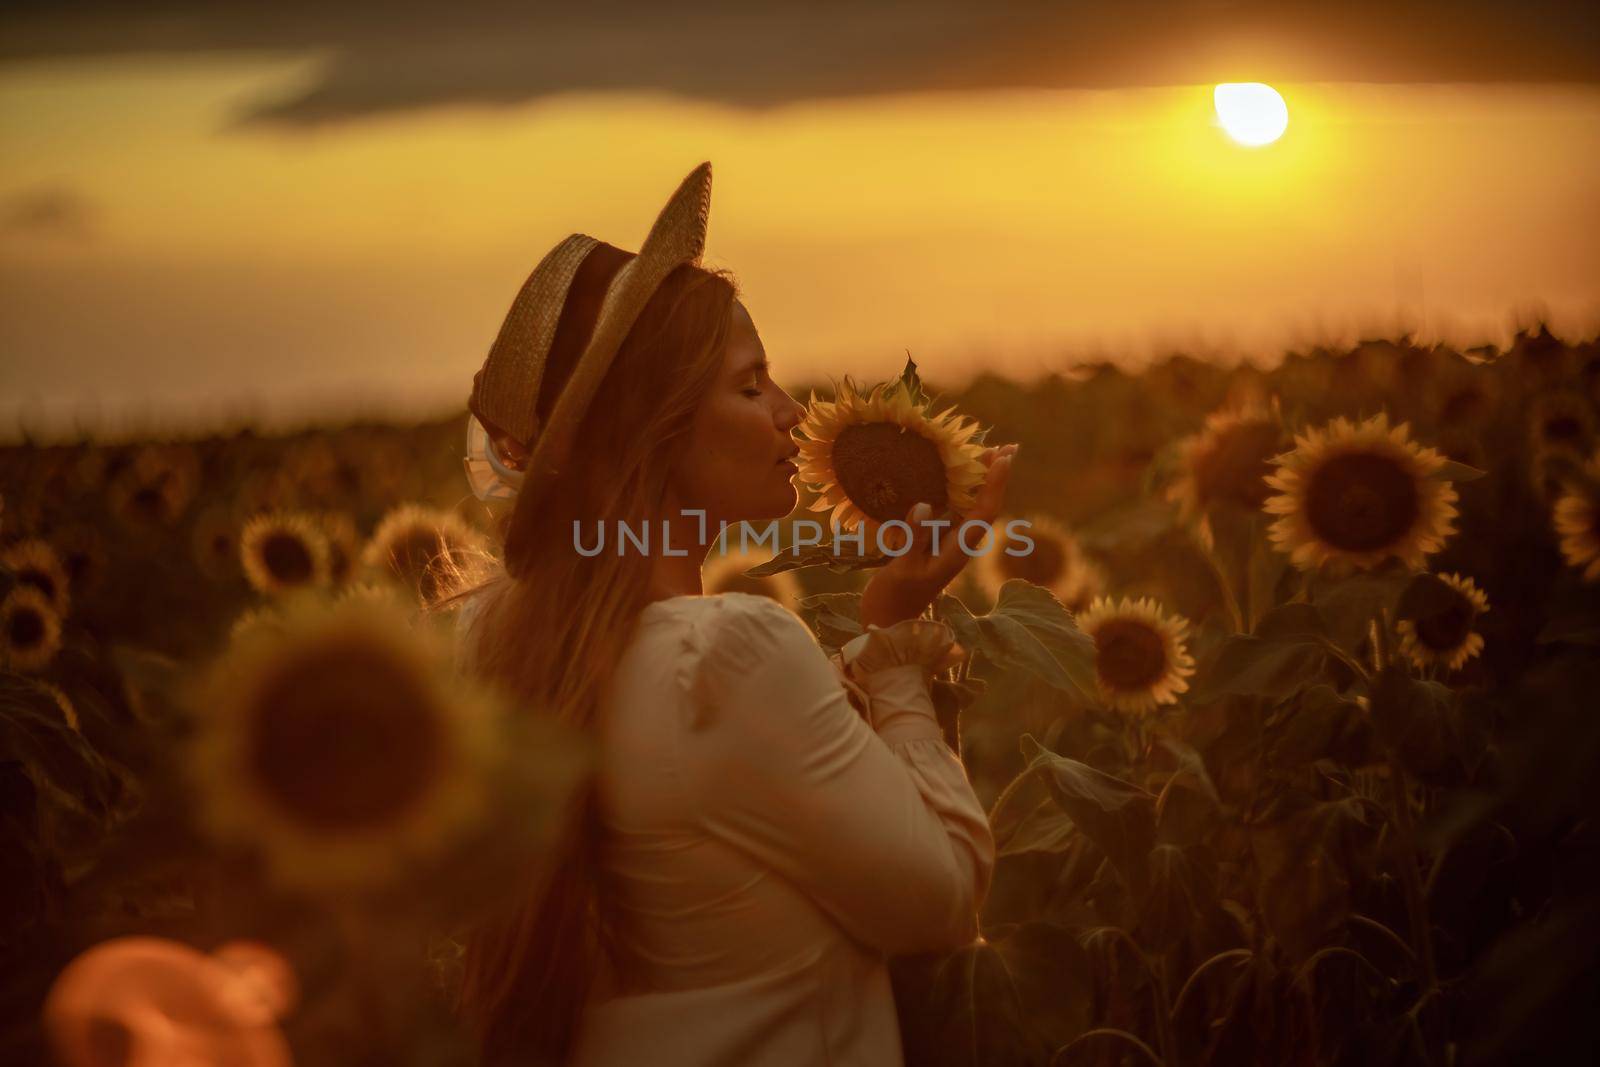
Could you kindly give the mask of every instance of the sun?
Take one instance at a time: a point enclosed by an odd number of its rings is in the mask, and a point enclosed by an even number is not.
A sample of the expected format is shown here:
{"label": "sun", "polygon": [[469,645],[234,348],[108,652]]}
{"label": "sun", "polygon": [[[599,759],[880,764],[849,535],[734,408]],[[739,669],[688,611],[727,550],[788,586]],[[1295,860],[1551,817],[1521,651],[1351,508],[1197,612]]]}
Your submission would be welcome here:
{"label": "sun", "polygon": [[1219,83],[1214,90],[1214,103],[1218,121],[1229,136],[1242,145],[1257,147],[1272,143],[1282,136],[1288,124],[1288,111],[1284,99],[1274,88],[1262,83]]}

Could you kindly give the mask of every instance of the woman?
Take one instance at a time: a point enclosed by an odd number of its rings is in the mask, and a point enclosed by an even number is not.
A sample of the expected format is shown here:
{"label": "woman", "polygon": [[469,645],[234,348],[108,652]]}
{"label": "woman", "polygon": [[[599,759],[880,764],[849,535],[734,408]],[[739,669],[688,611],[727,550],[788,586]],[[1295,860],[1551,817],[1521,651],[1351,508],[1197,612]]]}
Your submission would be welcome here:
{"label": "woman", "polygon": [[[933,715],[928,677],[956,653],[948,626],[917,617],[966,562],[956,549],[931,554],[925,537],[872,576],[861,601],[869,638],[851,663],[826,656],[799,619],[772,601],[743,593],[701,596],[700,564],[724,521],[779,519],[795,507],[793,431],[804,412],[768,375],[761,341],[728,276],[698,266],[709,204],[710,165],[702,164],[669,201],[637,256],[576,234],[553,250],[528,279],[474,384],[468,473],[480,498],[510,502],[503,573],[463,595],[463,662],[524,700],[582,726],[597,739],[598,769],[563,846],[513,910],[484,923],[469,940],[461,1005],[491,1064],[898,1064],[902,1053],[884,956],[957,947],[972,940],[995,856],[986,817]],[[994,519],[1001,507],[1011,448],[988,451],[989,476],[972,517]],[[619,522],[650,533],[656,552],[576,550]]]}

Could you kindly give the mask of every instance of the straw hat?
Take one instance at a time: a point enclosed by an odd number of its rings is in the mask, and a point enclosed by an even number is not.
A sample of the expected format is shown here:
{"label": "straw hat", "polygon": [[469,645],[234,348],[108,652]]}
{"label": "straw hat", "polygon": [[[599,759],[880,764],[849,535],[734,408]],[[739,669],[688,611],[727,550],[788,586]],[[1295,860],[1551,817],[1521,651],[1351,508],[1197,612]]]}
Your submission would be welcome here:
{"label": "straw hat", "polygon": [[[536,266],[517,295],[472,387],[466,469],[474,491],[481,499],[516,499],[505,551],[509,569],[519,571],[520,528],[568,460],[576,432],[623,341],[655,291],[673,270],[685,263],[697,263],[703,252],[709,212],[712,164],[703,162],[687,175],[663,207],[636,255],[628,255],[588,235],[572,234],[556,245]],[[550,365],[550,355],[574,280],[588,259],[613,256],[599,268],[612,271],[586,343],[570,369]],[[511,436],[531,453],[521,472],[508,465],[489,441],[492,431]],[[550,410],[542,421],[538,409],[542,389]]]}

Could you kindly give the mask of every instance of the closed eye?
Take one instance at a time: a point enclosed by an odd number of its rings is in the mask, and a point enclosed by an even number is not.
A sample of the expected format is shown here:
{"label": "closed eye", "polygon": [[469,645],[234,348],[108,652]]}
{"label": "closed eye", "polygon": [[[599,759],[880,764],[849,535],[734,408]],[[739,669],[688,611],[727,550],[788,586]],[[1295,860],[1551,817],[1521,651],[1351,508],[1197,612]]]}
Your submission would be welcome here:
{"label": "closed eye", "polygon": [[742,395],[753,398],[759,398],[762,394],[762,390],[758,387],[741,390]]}

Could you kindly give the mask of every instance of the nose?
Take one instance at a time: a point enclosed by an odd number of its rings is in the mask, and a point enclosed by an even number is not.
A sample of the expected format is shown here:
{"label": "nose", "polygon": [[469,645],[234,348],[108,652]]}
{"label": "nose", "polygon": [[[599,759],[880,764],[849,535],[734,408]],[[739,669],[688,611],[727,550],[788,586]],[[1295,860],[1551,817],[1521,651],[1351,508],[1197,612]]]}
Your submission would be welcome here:
{"label": "nose", "polygon": [[786,396],[787,403],[781,408],[777,421],[779,428],[786,433],[798,426],[805,416],[805,407],[791,397]]}

